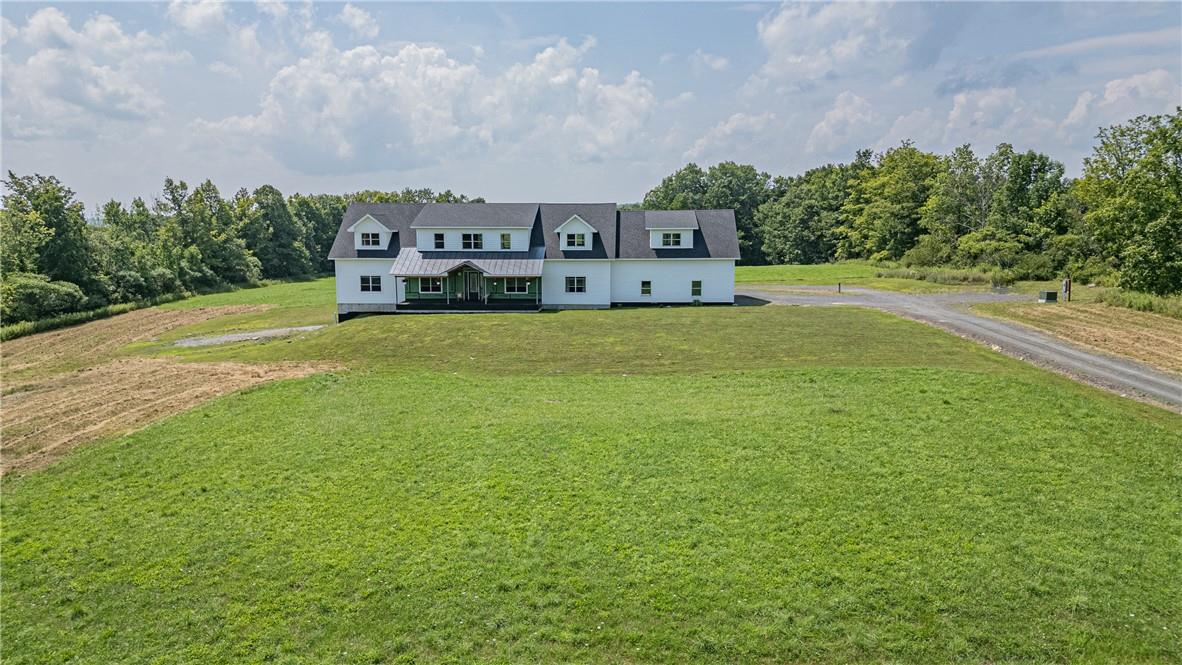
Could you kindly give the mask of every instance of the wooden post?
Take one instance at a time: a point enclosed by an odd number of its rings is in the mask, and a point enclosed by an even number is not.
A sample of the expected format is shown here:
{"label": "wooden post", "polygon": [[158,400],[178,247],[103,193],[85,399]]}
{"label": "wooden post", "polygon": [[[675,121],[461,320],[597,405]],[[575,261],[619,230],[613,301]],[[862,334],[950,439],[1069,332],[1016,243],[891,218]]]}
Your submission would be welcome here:
{"label": "wooden post", "polygon": [[839,282],[838,281],[837,288],[837,292],[840,294],[842,291],[841,283]]}

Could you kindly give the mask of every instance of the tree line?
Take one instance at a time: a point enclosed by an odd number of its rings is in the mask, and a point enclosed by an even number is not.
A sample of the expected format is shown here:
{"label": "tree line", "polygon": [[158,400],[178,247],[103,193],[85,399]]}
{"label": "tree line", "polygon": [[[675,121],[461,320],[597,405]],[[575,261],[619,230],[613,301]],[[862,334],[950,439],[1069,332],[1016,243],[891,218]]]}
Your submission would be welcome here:
{"label": "tree line", "polygon": [[466,202],[474,199],[447,191],[438,194],[427,188],[385,192],[369,190],[345,195],[285,195],[268,184],[251,191],[242,188],[227,200],[210,180],[191,189],[185,182],[166,178],[162,193],[150,204],[138,197],[128,206],[109,200],[89,221],[75,193],[53,176],[18,176],[9,171],[0,216],[0,317],[6,323],[36,320],[113,304],[142,301],[274,279],[304,278],[332,270],[327,257],[348,202]]}
{"label": "tree line", "polygon": [[[1011,279],[1048,279],[1063,275],[1160,295],[1182,292],[1182,107],[1171,115],[1145,116],[1101,130],[1080,178],[1066,178],[1063,164],[1040,152],[1018,152],[1007,143],[980,157],[966,144],[945,155],[924,152],[907,142],[878,154],[863,149],[848,163],[825,165],[795,176],[772,176],[751,166],[725,162],[703,169],[691,162],[648,191],[640,207],[652,209],[734,208],[743,263],[821,263],[852,258],[900,262],[907,266],[946,266],[1004,271]],[[287,196],[268,184],[251,191],[242,188],[227,200],[209,180],[195,187],[166,177],[163,190],[150,204],[137,197],[128,207],[112,199],[90,219],[72,191],[53,176],[8,174],[0,212],[0,318],[6,323],[35,320],[99,307],[278,279],[302,278],[332,270],[327,257],[348,202],[476,202],[484,199],[426,189]]]}
{"label": "tree line", "polygon": [[734,208],[743,263],[819,263],[848,259],[900,262],[907,266],[944,266],[1002,271],[1011,279],[1048,279],[1068,275],[1078,280],[1106,282],[1133,290],[1162,295],[1182,292],[1182,107],[1171,115],[1145,116],[1101,130],[1080,178],[1066,178],[1064,164],[1036,151],[1019,152],[1004,142],[987,155],[979,155],[967,144],[944,156],[922,151],[908,141],[877,155],[863,149],[848,163],[825,165],[795,176],[772,176],[751,166],[727,161],[705,169],[691,163],[672,174],[645,195],[642,208],[659,209]]}

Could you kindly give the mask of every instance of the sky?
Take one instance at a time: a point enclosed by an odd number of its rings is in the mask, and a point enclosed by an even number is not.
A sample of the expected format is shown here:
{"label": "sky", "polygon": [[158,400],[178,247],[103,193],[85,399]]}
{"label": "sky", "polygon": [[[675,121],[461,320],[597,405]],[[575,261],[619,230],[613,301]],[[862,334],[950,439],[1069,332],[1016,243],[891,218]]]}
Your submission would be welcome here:
{"label": "sky", "polygon": [[429,187],[501,201],[639,201],[662,177],[691,161],[704,166],[727,160],[750,163],[775,175],[791,175],[828,162],[849,161],[858,148],[886,149],[908,139],[924,150],[944,152],[965,143],[986,154],[1002,141],[1051,154],[1075,176],[1092,147],[1097,129],[1142,114],[1170,113],[1182,103],[1182,3],[556,3],[222,3],[0,3],[0,165],[6,172],[56,174],[92,211],[107,200],[157,196],[166,176],[196,184],[211,178],[224,195],[269,183],[290,194]]}

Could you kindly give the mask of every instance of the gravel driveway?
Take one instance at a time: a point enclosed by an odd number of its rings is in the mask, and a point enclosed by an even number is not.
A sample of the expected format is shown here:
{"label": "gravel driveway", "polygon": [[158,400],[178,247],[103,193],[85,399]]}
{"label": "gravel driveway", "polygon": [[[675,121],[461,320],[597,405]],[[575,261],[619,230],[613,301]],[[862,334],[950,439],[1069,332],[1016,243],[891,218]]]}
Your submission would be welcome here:
{"label": "gravel driveway", "polygon": [[752,285],[737,287],[736,295],[779,304],[825,306],[851,305],[876,308],[936,326],[989,345],[1002,352],[1082,381],[1125,395],[1156,402],[1182,413],[1182,378],[1128,359],[1115,357],[1082,347],[1017,324],[970,313],[966,306],[976,303],[1006,301],[1031,301],[1033,296],[1002,293],[952,293],[915,295],[860,288],[843,287],[843,294],[837,295],[834,287],[785,287]]}

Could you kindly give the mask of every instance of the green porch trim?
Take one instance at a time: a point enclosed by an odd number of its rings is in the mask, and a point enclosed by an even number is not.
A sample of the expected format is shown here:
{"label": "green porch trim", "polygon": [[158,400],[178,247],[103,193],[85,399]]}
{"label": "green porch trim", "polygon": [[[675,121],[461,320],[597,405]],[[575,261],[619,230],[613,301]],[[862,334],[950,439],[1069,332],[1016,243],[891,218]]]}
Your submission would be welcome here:
{"label": "green porch trim", "polygon": [[[405,287],[404,291],[406,300],[436,300],[443,301],[456,298],[457,294],[461,294],[465,285],[465,271],[459,271],[444,278],[443,293],[421,293],[420,288],[419,278],[415,277],[396,278],[405,280]],[[483,291],[492,299],[501,300],[537,300],[540,292],[540,276],[519,278],[528,281],[526,293],[505,293],[506,278],[482,276]]]}

